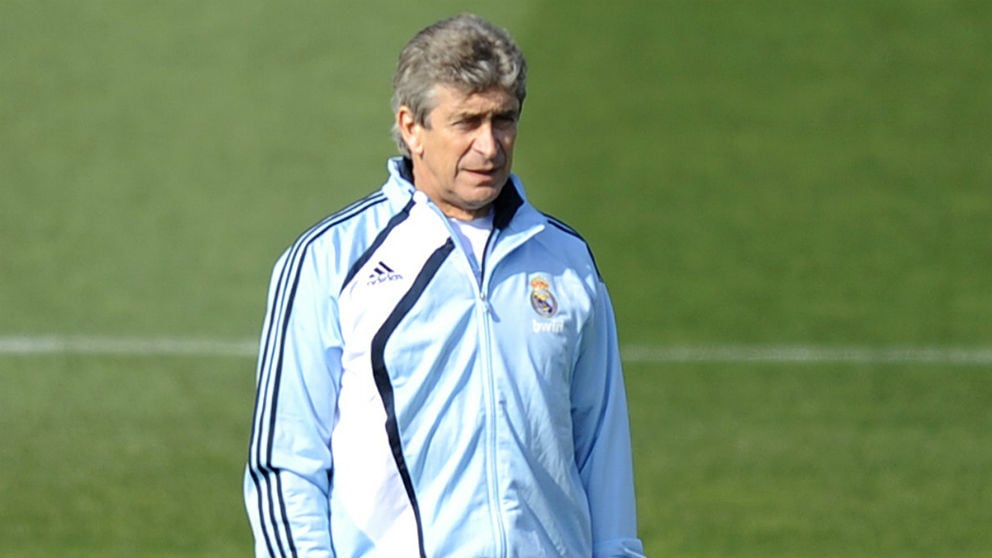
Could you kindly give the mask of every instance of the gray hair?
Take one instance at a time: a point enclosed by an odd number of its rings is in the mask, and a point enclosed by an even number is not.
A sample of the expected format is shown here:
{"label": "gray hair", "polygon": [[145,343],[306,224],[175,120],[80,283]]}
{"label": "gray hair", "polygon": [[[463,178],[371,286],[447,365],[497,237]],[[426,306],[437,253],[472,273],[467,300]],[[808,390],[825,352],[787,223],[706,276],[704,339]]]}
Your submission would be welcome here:
{"label": "gray hair", "polygon": [[[478,93],[500,87],[513,93],[522,106],[526,93],[526,62],[521,50],[507,32],[474,14],[463,14],[431,24],[415,35],[401,51],[393,82],[392,108],[394,116],[402,105],[410,108],[417,124],[426,125],[428,116],[435,106],[432,91],[436,85],[453,86],[467,93]],[[405,157],[412,156],[402,137],[395,122],[392,132],[398,148]]]}

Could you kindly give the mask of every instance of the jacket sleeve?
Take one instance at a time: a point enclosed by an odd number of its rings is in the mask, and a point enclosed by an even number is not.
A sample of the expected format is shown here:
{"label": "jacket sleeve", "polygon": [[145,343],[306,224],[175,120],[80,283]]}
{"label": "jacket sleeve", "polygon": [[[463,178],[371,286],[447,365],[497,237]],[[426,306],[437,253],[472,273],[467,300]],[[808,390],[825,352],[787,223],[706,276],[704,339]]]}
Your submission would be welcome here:
{"label": "jacket sleeve", "polygon": [[285,252],[275,266],[269,289],[267,308],[261,339],[257,373],[257,390],[248,462],[244,482],[245,503],[255,539],[255,556],[287,556],[332,557],[328,492],[332,458],[329,443],[340,374],[340,335],[337,323],[334,299],[328,295],[329,289],[309,248],[298,244]]}
{"label": "jacket sleeve", "polygon": [[643,546],[637,535],[634,487],[628,413],[614,316],[611,302],[604,284],[600,281],[597,285],[597,297],[594,314],[583,330],[579,356],[572,380],[572,406],[573,432],[578,470],[586,491],[591,515],[594,558],[643,557]]}

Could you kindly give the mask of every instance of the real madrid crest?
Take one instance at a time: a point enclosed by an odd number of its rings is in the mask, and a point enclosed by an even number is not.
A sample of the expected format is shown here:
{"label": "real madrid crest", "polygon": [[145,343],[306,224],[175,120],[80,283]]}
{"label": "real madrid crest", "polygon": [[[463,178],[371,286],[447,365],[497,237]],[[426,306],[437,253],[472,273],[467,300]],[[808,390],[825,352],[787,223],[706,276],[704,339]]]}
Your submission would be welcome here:
{"label": "real madrid crest", "polygon": [[550,290],[550,284],[548,280],[541,276],[535,276],[530,281],[531,292],[530,297],[531,306],[540,317],[547,318],[551,318],[558,312],[558,303],[555,297]]}

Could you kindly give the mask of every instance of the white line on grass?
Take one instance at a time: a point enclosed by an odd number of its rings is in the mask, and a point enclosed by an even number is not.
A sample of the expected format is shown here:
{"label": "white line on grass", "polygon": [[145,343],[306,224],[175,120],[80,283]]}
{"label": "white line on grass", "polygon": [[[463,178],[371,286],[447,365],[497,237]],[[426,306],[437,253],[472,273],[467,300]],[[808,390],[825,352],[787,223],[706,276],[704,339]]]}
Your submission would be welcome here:
{"label": "white line on grass", "polygon": [[147,338],[77,336],[0,336],[0,355],[36,355],[69,354],[155,356],[246,357],[254,356],[257,351],[257,341],[159,337]]}
{"label": "white line on grass", "polygon": [[[623,361],[630,363],[738,363],[742,362],[773,363],[928,364],[963,366],[968,365],[992,365],[992,348],[910,347],[854,347],[735,345],[693,346],[657,346],[629,345],[622,348]],[[160,337],[145,338],[94,336],[49,336],[0,336],[0,356],[69,354],[86,355],[177,356],[253,358],[257,353],[257,342],[252,340],[237,340]]]}
{"label": "white line on grass", "polygon": [[622,350],[623,361],[637,363],[709,363],[732,362],[783,363],[917,364],[960,365],[992,365],[992,348],[901,347],[838,347],[816,346],[729,346],[669,347],[625,346]]}

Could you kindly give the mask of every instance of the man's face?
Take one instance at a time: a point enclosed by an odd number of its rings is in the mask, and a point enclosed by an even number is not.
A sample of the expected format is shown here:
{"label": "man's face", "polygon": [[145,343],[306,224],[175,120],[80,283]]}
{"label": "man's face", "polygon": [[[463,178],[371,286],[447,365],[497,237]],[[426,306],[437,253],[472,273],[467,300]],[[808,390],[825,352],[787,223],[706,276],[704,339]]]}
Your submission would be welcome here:
{"label": "man's face", "polygon": [[432,90],[435,107],[430,113],[424,125],[417,124],[409,107],[401,107],[397,114],[397,121],[412,155],[415,186],[424,192],[450,217],[466,220],[485,215],[509,178],[521,104],[511,92],[502,89],[466,94],[454,87],[439,85]]}

